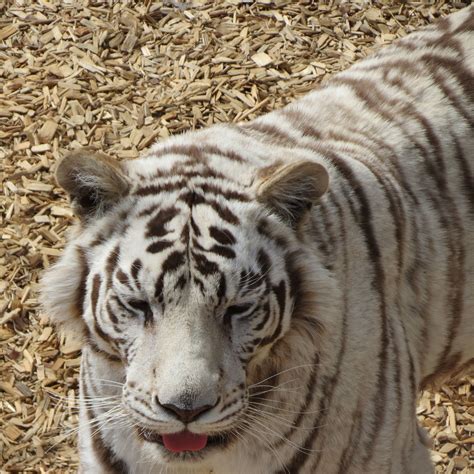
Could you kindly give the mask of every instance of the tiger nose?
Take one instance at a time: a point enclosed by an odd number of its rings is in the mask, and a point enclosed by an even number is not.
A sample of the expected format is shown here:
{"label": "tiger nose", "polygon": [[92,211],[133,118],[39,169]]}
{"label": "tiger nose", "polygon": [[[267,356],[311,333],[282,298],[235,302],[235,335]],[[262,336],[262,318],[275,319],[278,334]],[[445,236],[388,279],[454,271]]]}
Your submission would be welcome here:
{"label": "tiger nose", "polygon": [[159,406],[163,407],[166,411],[171,412],[178,417],[178,419],[184,423],[189,423],[195,419],[201,414],[213,408],[213,405],[206,405],[192,409],[182,408],[170,403],[162,404],[159,401],[157,396],[156,401]]}

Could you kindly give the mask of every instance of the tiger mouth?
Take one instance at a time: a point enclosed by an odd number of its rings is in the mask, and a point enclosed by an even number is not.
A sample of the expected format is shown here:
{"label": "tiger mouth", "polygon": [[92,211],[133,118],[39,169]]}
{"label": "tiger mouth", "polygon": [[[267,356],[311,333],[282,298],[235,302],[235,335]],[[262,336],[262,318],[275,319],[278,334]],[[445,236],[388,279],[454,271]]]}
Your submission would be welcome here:
{"label": "tiger mouth", "polygon": [[[217,434],[209,435],[207,438],[207,442],[205,447],[198,452],[206,451],[213,448],[222,448],[227,446],[231,443],[232,439],[230,433],[219,433]],[[137,427],[137,433],[140,438],[145,441],[156,444],[166,449],[164,444],[163,437],[161,434],[147,428],[143,427]]]}

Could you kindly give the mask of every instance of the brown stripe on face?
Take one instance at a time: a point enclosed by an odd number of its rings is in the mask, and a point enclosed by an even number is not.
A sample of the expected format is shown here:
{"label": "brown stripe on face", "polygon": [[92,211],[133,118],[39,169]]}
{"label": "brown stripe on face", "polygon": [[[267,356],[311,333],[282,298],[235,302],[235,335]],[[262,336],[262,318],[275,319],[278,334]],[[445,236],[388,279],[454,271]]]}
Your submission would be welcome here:
{"label": "brown stripe on face", "polygon": [[[116,330],[118,329],[115,325],[118,325],[119,322],[117,317],[112,309],[110,304],[110,300],[109,299],[106,303],[106,308],[109,318],[114,325],[114,328]],[[117,298],[116,301],[119,301]],[[119,329],[118,332],[121,332]]]}
{"label": "brown stripe on face", "polygon": [[190,219],[190,223],[193,234],[198,237],[201,236],[201,232],[199,228],[194,219],[193,215],[191,213]]}
{"label": "brown stripe on face", "polygon": [[221,273],[219,281],[219,285],[216,294],[218,300],[218,304],[219,304],[225,299],[227,287],[226,279],[225,274]]}
{"label": "brown stripe on face", "polygon": [[[100,464],[99,468],[109,474],[128,474],[129,472],[127,465],[124,461],[120,459],[106,443],[100,427],[95,426],[93,432],[89,435],[94,453]],[[97,416],[92,407],[88,403],[85,407],[86,415],[90,425],[96,421]],[[84,399],[89,400],[90,396],[87,384],[84,375],[81,375],[81,385],[84,397]]]}
{"label": "brown stripe on face", "polygon": [[192,254],[195,264],[196,269],[204,276],[211,275],[219,272],[219,268],[217,264],[207,259],[207,257],[201,254],[192,251]]}
{"label": "brown stripe on face", "polygon": [[171,232],[165,228],[166,224],[177,216],[180,212],[178,208],[174,207],[159,210],[157,214],[148,222],[147,227],[146,238],[157,237],[162,237]]}
{"label": "brown stripe on face", "polygon": [[101,283],[101,278],[99,274],[95,274],[93,278],[92,288],[91,295],[91,301],[92,309],[94,317],[95,318],[96,313],[97,309],[99,294]]}
{"label": "brown stripe on face", "polygon": [[241,291],[243,296],[244,296],[260,287],[265,281],[262,274],[251,271],[248,272],[242,271],[240,275],[239,287],[239,291]]}
{"label": "brown stripe on face", "polygon": [[161,302],[163,299],[163,286],[165,274],[169,272],[173,272],[177,270],[180,266],[184,265],[186,261],[184,252],[174,251],[167,257],[162,266],[162,271],[155,285],[155,295]]}
{"label": "brown stripe on face", "polygon": [[203,293],[201,294],[205,294],[205,286],[203,282],[200,278],[195,275],[194,274],[192,278],[194,282],[194,283],[199,286],[200,290]]}
{"label": "brown stripe on face", "polygon": [[205,202],[208,205],[218,214],[221,219],[229,223],[235,225],[239,225],[240,221],[236,215],[227,207],[214,200],[207,199]]}
{"label": "brown stripe on face", "polygon": [[108,343],[110,343],[111,339],[109,335],[103,331],[98,322],[98,317],[97,315],[99,310],[99,306],[98,302],[100,289],[101,285],[101,278],[99,274],[95,274],[93,278],[91,297],[91,301],[92,313],[94,321],[94,329],[97,335],[103,340]]}
{"label": "brown stripe on face", "polygon": [[99,233],[89,245],[89,247],[94,247],[100,245],[106,241],[107,239],[105,236],[100,233]]}
{"label": "brown stripe on face", "polygon": [[155,177],[160,178],[174,177],[179,176],[180,178],[184,178],[189,181],[190,179],[197,178],[207,178],[227,180],[225,175],[207,166],[203,168],[201,164],[200,169],[196,170],[188,169],[185,167],[191,165],[188,163],[179,163],[172,168],[169,172],[158,171]]}
{"label": "brown stripe on face", "polygon": [[[198,205],[203,204],[210,206],[219,216],[220,218],[229,223],[237,226],[240,222],[237,216],[230,211],[230,209],[216,200],[214,199],[209,199],[194,191],[188,191],[178,197],[179,200],[184,202],[191,208]],[[198,226],[193,226],[193,231],[195,227]],[[191,224],[193,225],[193,221]]]}
{"label": "brown stripe on face", "polygon": [[158,242],[154,242],[147,247],[146,251],[154,254],[157,253],[161,252],[170,247],[173,246],[174,243],[170,241],[156,241]]}
{"label": "brown stripe on face", "polygon": [[[84,326],[84,337],[85,343],[92,351],[101,356],[112,362],[122,362],[122,359],[118,356],[105,351],[97,345],[93,339],[93,336],[90,330],[87,326]],[[83,361],[85,360],[83,357]]]}
{"label": "brown stripe on face", "polygon": [[[284,281],[282,280],[278,286],[273,286],[272,290],[276,297],[279,307],[279,311],[277,315],[278,319],[277,326],[273,334],[262,339],[261,346],[274,343],[281,335],[283,327],[283,321],[285,309],[286,301],[286,286]],[[261,330],[265,326],[266,322],[270,315],[269,307],[267,310],[267,317],[254,329],[257,331]]]}
{"label": "brown stripe on face", "polygon": [[137,217],[139,218],[143,217],[147,217],[151,215],[156,211],[159,206],[156,204],[152,204],[144,209],[138,213]]}
{"label": "brown stripe on face", "polygon": [[106,261],[105,271],[107,282],[107,289],[110,289],[112,285],[112,277],[115,270],[117,266],[120,255],[120,245],[116,245],[109,255]]}
{"label": "brown stripe on face", "polygon": [[140,197],[149,196],[153,196],[168,192],[179,190],[185,188],[188,182],[186,179],[180,179],[177,181],[173,181],[161,184],[157,184],[149,185],[142,187],[136,189],[133,194]]}
{"label": "brown stripe on face", "polygon": [[231,327],[232,321],[233,318],[237,315],[244,313],[249,310],[249,309],[251,305],[247,304],[242,304],[240,305],[233,305],[229,306],[226,310],[223,318],[223,322],[224,326],[229,327]]}
{"label": "brown stripe on face", "polygon": [[209,226],[209,232],[210,236],[220,244],[223,245],[232,245],[236,243],[236,240],[233,234],[229,230],[221,228],[214,226]]}
{"label": "brown stripe on face", "polygon": [[280,313],[282,316],[285,312],[286,306],[286,285],[284,281],[285,280],[281,280],[279,284],[276,286],[272,286],[272,290],[275,295],[276,296],[279,307]]}
{"label": "brown stripe on face", "polygon": [[86,292],[86,286],[87,280],[89,273],[89,268],[86,253],[84,248],[78,246],[76,249],[79,265],[79,270],[80,274],[79,283],[77,291],[75,295],[74,305],[74,309],[77,317],[82,317],[83,311]]}
{"label": "brown stripe on face", "polygon": [[267,253],[261,248],[258,253],[257,257],[257,261],[260,267],[260,272],[263,278],[267,281],[268,281],[268,274],[271,268],[271,261]]}
{"label": "brown stripe on face", "polygon": [[185,256],[184,252],[175,251],[169,255],[164,262],[162,266],[162,273],[172,272],[176,271],[179,267],[185,264]]}
{"label": "brown stripe on face", "polygon": [[138,289],[142,288],[138,279],[138,274],[140,271],[142,267],[142,263],[140,259],[136,259],[132,264],[131,270],[131,274],[133,278]]}
{"label": "brown stripe on face", "polygon": [[178,279],[178,280],[175,286],[175,289],[178,289],[183,290],[186,285],[187,281],[186,277],[183,275],[181,275]]}
{"label": "brown stripe on face", "polygon": [[229,259],[234,259],[236,256],[235,251],[228,247],[219,245],[213,245],[208,251],[216,254],[222,257]]}
{"label": "brown stripe on face", "polygon": [[[266,326],[271,315],[270,306],[268,301],[266,301],[261,308],[254,308],[254,312],[256,316],[260,313],[263,313],[263,317],[259,323],[252,329],[257,333],[263,329]],[[259,344],[262,346],[269,344],[274,341],[273,335],[271,335],[259,340]]]}
{"label": "brown stripe on face", "polygon": [[221,196],[229,200],[235,200],[243,202],[247,202],[250,201],[250,197],[247,195],[237,191],[229,190],[222,189],[221,187],[208,183],[203,183],[197,186],[205,193],[207,193]]}
{"label": "brown stripe on face", "polygon": [[189,242],[190,228],[189,224],[190,223],[186,222],[182,229],[180,237],[180,241],[184,243],[188,243]]}
{"label": "brown stripe on face", "polygon": [[93,340],[89,337],[86,342],[86,343],[90,350],[94,352],[95,354],[100,356],[106,359],[111,362],[117,363],[118,362],[122,362],[121,358],[113,354],[106,352],[97,346]]}
{"label": "brown stripe on face", "polygon": [[116,277],[119,282],[123,285],[128,287],[129,289],[133,290],[133,288],[131,284],[128,276],[123,270],[119,268],[116,273]]}

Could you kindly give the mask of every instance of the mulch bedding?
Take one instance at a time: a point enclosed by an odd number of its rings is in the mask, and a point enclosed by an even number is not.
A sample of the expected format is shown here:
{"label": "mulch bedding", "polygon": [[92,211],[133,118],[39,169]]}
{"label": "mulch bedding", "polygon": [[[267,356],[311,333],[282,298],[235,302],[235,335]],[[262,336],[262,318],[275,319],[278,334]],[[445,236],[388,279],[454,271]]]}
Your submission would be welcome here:
{"label": "mulch bedding", "polygon": [[[0,4],[0,255],[0,472],[74,472],[77,468],[76,440],[79,351],[77,342],[58,337],[38,303],[37,287],[40,273],[62,253],[65,231],[74,219],[64,196],[52,178],[56,161],[68,150],[89,145],[120,159],[135,158],[155,141],[173,134],[222,122],[247,120],[286,104],[370,52],[470,3],[458,1],[331,1],[327,2],[274,0],[182,1],[6,0]],[[473,379],[466,379],[442,387],[438,393],[423,392],[418,407],[419,420],[433,438],[432,456],[438,473],[473,473],[474,414]]]}

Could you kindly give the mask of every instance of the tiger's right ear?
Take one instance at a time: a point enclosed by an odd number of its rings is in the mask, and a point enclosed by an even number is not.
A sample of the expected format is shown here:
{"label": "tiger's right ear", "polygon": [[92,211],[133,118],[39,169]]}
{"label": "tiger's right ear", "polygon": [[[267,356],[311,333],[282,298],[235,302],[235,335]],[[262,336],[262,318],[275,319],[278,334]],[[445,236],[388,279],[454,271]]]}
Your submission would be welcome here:
{"label": "tiger's right ear", "polygon": [[56,172],[56,181],[70,196],[74,212],[82,219],[101,215],[128,192],[129,186],[120,163],[104,154],[85,148],[68,153],[59,163]]}
{"label": "tiger's right ear", "polygon": [[329,184],[329,176],[325,167],[319,163],[302,160],[283,165],[277,164],[260,170],[260,178],[257,182],[257,199],[283,218],[294,229],[314,203],[327,191]]}

